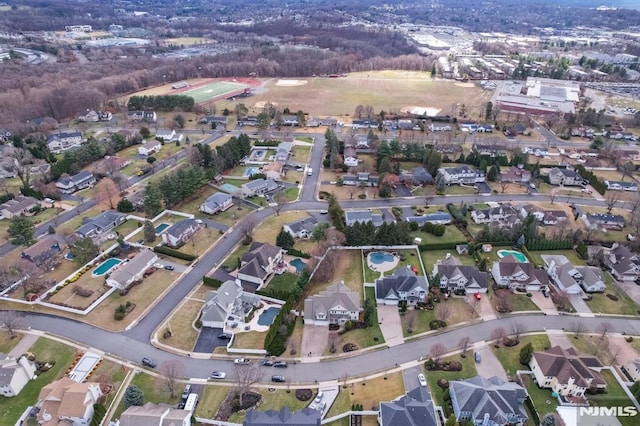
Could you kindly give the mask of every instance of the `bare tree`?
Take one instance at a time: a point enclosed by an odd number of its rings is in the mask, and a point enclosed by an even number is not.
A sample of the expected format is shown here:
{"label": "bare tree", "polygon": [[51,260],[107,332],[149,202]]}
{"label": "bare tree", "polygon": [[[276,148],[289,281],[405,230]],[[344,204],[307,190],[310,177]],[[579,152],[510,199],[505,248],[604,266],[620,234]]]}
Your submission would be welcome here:
{"label": "bare tree", "polygon": [[435,314],[436,318],[442,322],[446,322],[451,316],[453,312],[453,308],[451,304],[444,302],[440,302],[435,310]]}
{"label": "bare tree", "polygon": [[501,189],[501,193],[505,193],[506,188],[510,185],[511,182],[508,180],[501,177],[503,175],[499,175],[498,180],[498,184],[500,185]]}
{"label": "bare tree", "polygon": [[4,311],[0,313],[0,326],[7,331],[7,332],[12,339],[17,336],[16,330],[22,327],[22,318],[20,313],[16,311]]}
{"label": "bare tree", "polygon": [[469,336],[465,336],[460,340],[458,344],[462,351],[461,355],[463,358],[466,357],[466,352],[467,352],[469,348],[471,343],[471,339]]}
{"label": "bare tree", "polygon": [[600,324],[598,330],[600,334],[601,334],[600,339],[604,339],[604,338],[608,332],[612,329],[612,327],[611,323],[605,321]]}
{"label": "bare tree", "polygon": [[503,340],[506,336],[507,334],[506,330],[502,327],[498,327],[493,330],[491,334],[491,339],[495,341],[494,342],[495,347],[499,347]]}
{"label": "bare tree", "polygon": [[582,322],[578,320],[572,322],[572,331],[574,334],[574,338],[577,339],[580,337],[584,329],[583,326]]}
{"label": "bare tree", "polygon": [[356,106],[354,114],[354,117],[361,119],[363,115],[364,110],[364,106],[360,104]]}
{"label": "bare tree", "polygon": [[22,148],[15,148],[11,151],[10,156],[13,160],[11,163],[12,165],[13,171],[20,180],[23,188],[30,188],[31,171],[33,160],[33,156],[30,151]]}
{"label": "bare tree", "polygon": [[433,201],[434,197],[433,195],[428,195],[424,197],[425,205],[425,207],[429,207],[430,203]]}
{"label": "bare tree", "polygon": [[439,343],[435,343],[431,348],[429,354],[431,358],[436,362],[434,363],[438,363],[440,359],[446,352],[446,348],[443,344]]}
{"label": "bare tree", "polygon": [[621,350],[622,352],[622,348],[620,345],[614,344],[616,345],[611,345],[610,348],[611,358],[610,365],[614,365],[618,363],[618,355],[619,357]]}
{"label": "bare tree", "polygon": [[342,246],[346,242],[346,238],[344,233],[332,228],[328,228],[325,232],[325,239],[322,241],[330,247]]}
{"label": "bare tree", "polygon": [[522,323],[518,322],[517,322],[512,325],[512,332],[517,343],[521,342],[520,341],[520,337],[523,331],[524,331],[524,327]]}
{"label": "bare tree", "polygon": [[236,390],[238,394],[240,406],[243,406],[243,398],[246,392],[250,391],[253,385],[262,379],[263,373],[258,363],[250,363],[246,364],[235,364],[236,376]]}
{"label": "bare tree", "polygon": [[621,179],[623,182],[625,177],[632,177],[635,171],[635,165],[631,162],[627,162],[618,167],[620,168],[619,169],[622,174],[622,177]]}
{"label": "bare tree", "polygon": [[170,398],[173,399],[177,397],[176,387],[178,379],[184,377],[186,371],[184,366],[180,360],[174,359],[163,361],[160,365],[158,370],[162,373],[162,379],[166,387],[170,394]]}
{"label": "bare tree", "polygon": [[279,214],[282,209],[287,202],[284,192],[280,191],[276,193],[275,193],[272,198],[273,202],[272,208],[276,211],[276,215],[279,216]]}
{"label": "bare tree", "polygon": [[500,289],[495,292],[497,301],[497,308],[500,313],[504,313],[509,312],[512,310],[513,299],[513,295],[509,290],[505,289]]}
{"label": "bare tree", "polygon": [[415,324],[417,313],[415,310],[410,310],[412,311],[408,311],[405,315],[407,326],[407,330],[408,334],[413,332],[413,328]]}
{"label": "bare tree", "polygon": [[607,191],[606,193],[605,202],[608,214],[609,213],[610,214],[612,210],[618,202],[620,199],[620,192],[618,191]]}
{"label": "bare tree", "polygon": [[115,208],[119,200],[119,195],[120,191],[112,179],[108,178],[102,178],[96,186],[95,198],[97,204],[106,205],[108,208],[113,209]]}
{"label": "bare tree", "polygon": [[552,190],[549,195],[550,203],[553,204],[558,195],[558,193]]}
{"label": "bare tree", "polygon": [[240,226],[243,237],[246,240],[250,240],[252,237],[253,232],[255,228],[255,222],[253,218],[249,216],[250,217],[245,217],[242,221]]}
{"label": "bare tree", "polygon": [[628,203],[628,208],[630,212],[630,225],[636,227],[636,233],[640,233],[640,193],[636,193],[634,197]]}

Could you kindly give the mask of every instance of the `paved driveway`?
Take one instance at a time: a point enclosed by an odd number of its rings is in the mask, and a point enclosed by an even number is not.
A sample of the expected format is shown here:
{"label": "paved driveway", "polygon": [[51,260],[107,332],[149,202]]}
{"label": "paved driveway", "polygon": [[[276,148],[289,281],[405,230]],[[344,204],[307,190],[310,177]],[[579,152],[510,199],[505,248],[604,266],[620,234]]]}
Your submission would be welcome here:
{"label": "paved driveway", "polygon": [[206,353],[212,353],[216,347],[222,346],[226,346],[228,344],[228,340],[218,338],[218,335],[224,331],[220,328],[216,328],[202,327],[195,346],[194,352]]}
{"label": "paved driveway", "polygon": [[386,343],[390,347],[404,343],[403,333],[398,307],[394,305],[381,305],[377,307],[379,325]]}
{"label": "paved driveway", "polygon": [[558,315],[557,310],[550,296],[545,298],[541,291],[534,291],[531,298],[532,302],[543,312],[549,315]]}
{"label": "paved driveway", "polygon": [[[481,298],[476,308],[476,311],[479,316],[485,320],[494,319],[496,318],[496,314],[489,298],[489,295],[485,293],[486,294],[481,294]],[[470,294],[466,296],[467,298],[467,304],[476,303],[473,299],[476,297],[472,294]]]}
{"label": "paved driveway", "polygon": [[635,303],[640,304],[640,285],[635,284],[635,282],[631,281],[618,281],[611,277],[625,292]]}
{"label": "paved driveway", "polygon": [[564,333],[554,332],[549,332],[548,335],[551,346],[560,346],[565,349],[574,347],[572,342],[568,335]]}
{"label": "paved driveway", "polygon": [[619,335],[615,336],[609,335],[608,338],[609,350],[612,355],[616,357],[616,364],[623,366],[635,359],[638,358],[639,355],[628,342],[626,342],[625,338]]}
{"label": "paved driveway", "polygon": [[328,343],[329,330],[328,326],[304,325],[301,347],[301,351],[302,363],[305,357],[318,357],[322,355]]}
{"label": "paved driveway", "polygon": [[[483,342],[475,345],[475,352],[479,353],[481,358],[481,362],[476,364],[476,368],[479,376],[480,375],[488,378],[493,376],[497,376],[505,380],[509,380],[502,364],[501,364],[488,344]],[[515,371],[510,372],[510,374],[514,376]],[[467,356],[474,356],[472,353]]]}
{"label": "paved driveway", "polygon": [[421,366],[418,365],[413,367],[402,370],[402,373],[405,391],[407,393],[416,388],[420,386],[418,379],[418,374],[423,373]]}
{"label": "paved driveway", "polygon": [[580,295],[569,295],[569,299],[571,303],[577,312],[583,316],[594,316],[592,312],[586,303]]}

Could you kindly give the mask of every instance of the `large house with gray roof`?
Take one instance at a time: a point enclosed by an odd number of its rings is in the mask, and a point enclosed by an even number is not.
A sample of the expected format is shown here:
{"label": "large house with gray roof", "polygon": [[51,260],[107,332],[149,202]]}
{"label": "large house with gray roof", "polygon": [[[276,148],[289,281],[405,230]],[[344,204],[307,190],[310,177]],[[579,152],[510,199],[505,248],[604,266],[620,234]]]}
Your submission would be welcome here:
{"label": "large house with gray roof", "polygon": [[110,274],[106,280],[107,285],[121,290],[125,290],[136,281],[142,279],[145,271],[156,263],[159,257],[150,249],[144,249],[130,260],[117,266],[115,271]]}
{"label": "large house with gray roof", "polygon": [[488,289],[488,274],[480,271],[477,267],[462,265],[460,261],[455,257],[449,257],[441,261],[436,262],[433,269],[432,276],[439,278],[439,287],[444,291],[472,293],[486,293]]}
{"label": "large house with gray roof", "polygon": [[206,301],[202,309],[202,314],[201,319],[203,327],[218,328],[223,328],[227,322],[232,319],[235,321],[244,322],[245,318],[260,301],[260,298],[254,294],[244,292],[240,284],[233,280],[228,280],[221,285],[217,291],[212,291],[208,293]]}
{"label": "large house with gray roof", "polygon": [[82,134],[78,131],[67,131],[63,132],[60,132],[47,136],[47,145],[51,153],[56,154],[60,153],[65,151],[79,146],[83,143],[83,139]]}
{"label": "large house with gray roof", "polygon": [[443,177],[445,185],[453,185],[460,184],[473,185],[477,183],[485,182],[485,173],[480,170],[478,170],[466,165],[454,167],[446,167],[438,169],[438,176]]}
{"label": "large house with gray roof", "polygon": [[408,264],[407,267],[397,269],[393,274],[380,279],[376,280],[375,287],[376,302],[379,304],[390,305],[396,305],[401,301],[405,301],[410,305],[414,305],[424,300],[428,292],[429,284],[424,276],[417,276],[411,269]]}
{"label": "large house with gray roof", "polygon": [[359,172],[353,175],[349,174],[342,175],[343,185],[348,186],[356,186],[373,187],[377,187],[379,183],[379,176],[375,175],[365,172]]}
{"label": "large house with gray roof", "polygon": [[45,235],[34,244],[24,249],[21,253],[21,257],[30,261],[44,270],[50,270],[55,266],[59,265],[61,257],[61,253],[63,245],[63,239],[55,235]]}
{"label": "large house with gray roof", "polygon": [[86,171],[82,171],[72,176],[59,179],[55,184],[57,189],[64,194],[70,194],[79,190],[86,188],[91,187],[96,183],[96,179],[94,175],[90,172]]}
{"label": "large house with gray roof", "polygon": [[219,192],[212,195],[206,199],[200,207],[200,211],[207,214],[212,215],[226,210],[230,208],[233,204],[233,200],[231,195],[225,193]]}
{"label": "large house with gray roof", "polygon": [[85,218],[82,225],[76,229],[75,234],[81,238],[94,237],[110,231],[126,221],[126,215],[114,210],[107,210],[91,218]]}
{"label": "large house with gray roof", "polygon": [[517,289],[529,291],[539,291],[544,287],[548,287],[549,283],[549,278],[545,270],[540,269],[536,269],[532,263],[522,263],[513,257],[509,255],[497,262],[494,262],[491,272],[495,282],[500,287],[507,287],[510,289]]}
{"label": "large house with gray roof", "polygon": [[294,238],[303,239],[307,239],[311,237],[313,230],[318,223],[318,220],[313,216],[308,216],[289,223],[283,225],[284,231],[290,234]]}
{"label": "large house with gray roof", "polygon": [[433,184],[434,182],[433,176],[423,167],[416,167],[409,171],[403,171],[399,177],[401,182],[407,184],[411,184],[417,186],[428,184]]}
{"label": "large house with gray roof", "polygon": [[575,170],[568,168],[554,168],[550,170],[548,175],[550,184],[554,185],[567,186],[583,186],[586,184],[584,180]]}
{"label": "large house with gray roof", "polygon": [[601,269],[589,266],[573,266],[566,256],[560,255],[540,255],[543,261],[548,274],[558,288],[565,291],[569,294],[582,294],[583,291],[588,293],[601,292],[605,291],[605,285]]}
{"label": "large house with gray roof", "polygon": [[438,426],[439,424],[433,400],[430,392],[427,387],[420,386],[406,393],[406,394],[391,402],[384,402],[380,404],[380,408],[378,416],[378,424],[381,426]]}
{"label": "large house with gray roof", "polygon": [[640,255],[632,252],[629,248],[624,245],[617,243],[608,252],[605,252],[604,259],[605,265],[611,269],[611,272],[616,279],[622,281],[632,281],[640,279]]}
{"label": "large house with gray roof", "polygon": [[279,247],[264,243],[254,241],[251,244],[248,252],[243,255],[241,259],[241,265],[238,271],[237,277],[245,290],[251,290],[255,291],[261,288],[275,271],[278,265],[282,262],[284,251]]}
{"label": "large house with gray roof", "polygon": [[293,142],[280,142],[277,147],[275,156],[273,160],[285,163],[289,160],[293,146]]}
{"label": "large house with gray roof", "polygon": [[297,426],[321,426],[322,411],[307,407],[297,412],[292,412],[288,407],[284,406],[278,411],[274,410],[258,411],[252,408],[247,411],[242,426],[278,426],[282,425]]}
{"label": "large house with gray roof", "polygon": [[353,291],[341,281],[330,286],[325,290],[305,300],[304,305],[304,325],[316,325],[343,324],[348,321],[357,321],[362,310],[359,293]]}
{"label": "large house with gray roof", "polygon": [[406,221],[412,223],[417,223],[420,227],[427,223],[431,223],[435,225],[442,224],[451,224],[451,217],[449,213],[445,212],[437,212],[435,213],[430,213],[419,216],[410,216],[406,217]]}
{"label": "large house with gray roof", "polygon": [[172,408],[172,407],[158,405],[150,402],[148,402],[141,406],[131,406],[124,411],[120,416],[118,426],[191,426],[191,420],[192,412],[188,410]]}
{"label": "large house with gray roof", "polygon": [[190,219],[184,219],[175,223],[165,230],[161,235],[163,243],[168,246],[173,247],[178,247],[182,245],[195,235],[200,228],[200,225],[197,220],[192,218]]}
{"label": "large house with gray roof", "polygon": [[359,223],[364,224],[370,222],[372,222],[374,226],[379,227],[384,222],[382,214],[375,214],[368,210],[349,210],[345,212],[345,220],[347,226],[351,226],[358,222]]}
{"label": "large house with gray roof", "polygon": [[247,198],[253,197],[258,195],[262,195],[275,190],[280,186],[272,179],[264,179],[262,178],[249,181],[241,186],[240,190],[243,196]]}
{"label": "large house with gray roof", "polygon": [[29,381],[36,378],[36,367],[26,356],[22,356],[16,359],[11,357],[0,360],[0,395],[7,397],[12,397],[18,395],[20,392]]}
{"label": "large house with gray roof", "polygon": [[486,378],[481,376],[476,376],[467,380],[451,381],[449,389],[454,414],[458,421],[467,421],[469,425],[482,426],[524,425],[528,417],[523,403],[528,396],[526,389],[515,383],[505,381],[497,377]]}
{"label": "large house with gray roof", "polygon": [[2,218],[11,219],[19,216],[28,212],[35,207],[41,203],[35,198],[28,196],[18,195],[13,199],[9,200],[4,203],[0,204],[0,213],[2,216]]}

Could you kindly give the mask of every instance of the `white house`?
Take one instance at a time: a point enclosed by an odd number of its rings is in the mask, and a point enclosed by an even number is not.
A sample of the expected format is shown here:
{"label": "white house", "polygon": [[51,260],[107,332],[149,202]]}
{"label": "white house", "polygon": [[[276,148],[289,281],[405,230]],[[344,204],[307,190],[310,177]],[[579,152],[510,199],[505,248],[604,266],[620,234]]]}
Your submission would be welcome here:
{"label": "white house", "polygon": [[424,276],[417,276],[411,269],[408,264],[407,267],[396,270],[393,274],[380,279],[376,280],[375,287],[376,301],[378,304],[391,305],[396,305],[401,301],[405,301],[410,305],[414,305],[424,300],[428,292],[429,284]]}
{"label": "white house", "polygon": [[249,181],[241,186],[241,192],[243,196],[249,198],[254,196],[259,195],[265,194],[278,188],[278,184],[272,179],[265,179],[267,180],[261,178]]}
{"label": "white house", "polygon": [[431,132],[436,132],[451,131],[452,127],[448,124],[443,124],[431,123],[429,126],[429,130],[433,131]]}
{"label": "white house", "polygon": [[183,138],[183,134],[176,134],[175,130],[171,129],[171,130],[158,129],[156,133],[156,138],[162,139],[165,142],[181,142]]}
{"label": "white house", "polygon": [[63,178],[59,179],[56,183],[56,188],[61,192],[65,194],[70,194],[79,190],[86,188],[91,187],[96,183],[96,179],[94,175],[90,172],[86,171],[82,171],[72,176],[67,178]]}
{"label": "white house", "polygon": [[505,287],[512,289],[523,289],[527,291],[532,291],[539,290],[544,286],[549,286],[549,279],[545,270],[536,269],[532,263],[521,263],[511,256],[507,256],[499,261],[494,263],[491,272],[495,282],[498,286]]}
{"label": "white house", "polygon": [[206,199],[200,207],[200,211],[204,213],[212,215],[226,210],[233,205],[233,200],[231,195],[225,193],[219,192],[212,195]]}
{"label": "white house", "polygon": [[565,291],[569,294],[581,294],[583,290],[588,293],[600,292],[604,292],[605,288],[605,284],[602,275],[602,271],[598,268],[586,266],[573,266],[566,257],[562,255],[540,255],[543,261],[548,274],[553,281],[560,289]]}
{"label": "white house", "polygon": [[191,238],[200,228],[200,224],[194,219],[184,219],[175,223],[165,230],[161,235],[162,240],[165,245],[172,247],[178,247],[182,245]]}
{"label": "white house", "polygon": [[123,290],[127,288],[136,281],[142,279],[145,271],[156,263],[159,257],[150,249],[144,249],[129,261],[119,265],[114,272],[113,271],[106,280],[107,285]]}
{"label": "white house", "polygon": [[67,150],[73,148],[80,146],[83,142],[82,134],[78,131],[68,131],[64,132],[60,132],[47,136],[47,145],[51,153],[57,154]]}
{"label": "white house", "polygon": [[638,192],[638,186],[636,182],[630,181],[629,182],[619,181],[605,180],[605,184],[608,190],[623,191]]}
{"label": "white house", "polygon": [[486,293],[488,289],[488,273],[480,271],[477,267],[462,265],[460,261],[455,257],[450,257],[436,263],[433,268],[432,277],[439,277],[439,287],[444,291],[459,292],[463,290],[465,294],[476,293]]}
{"label": "white house", "polygon": [[16,359],[11,357],[0,360],[0,395],[7,397],[12,397],[18,395],[23,388],[28,382],[36,377],[35,375],[36,369],[35,365],[24,356],[23,356]]}
{"label": "white house", "polygon": [[157,153],[162,149],[162,145],[160,141],[156,140],[155,140],[145,142],[138,147],[138,154],[144,156],[150,156]]}
{"label": "white house", "polygon": [[507,204],[480,210],[476,209],[471,212],[471,216],[474,221],[479,224],[496,223],[513,223],[514,219],[518,218],[518,213],[514,207],[509,204]]}
{"label": "white house", "polygon": [[6,201],[6,202],[0,205],[0,213],[2,216],[2,218],[9,219],[19,216],[26,213],[30,210],[41,203],[38,200],[32,197],[20,195],[17,195],[14,199]]}
{"label": "white house", "polygon": [[471,185],[485,181],[485,173],[479,170],[474,169],[468,166],[464,165],[462,166],[440,168],[437,173],[442,176],[446,185],[459,184],[464,184]]}
{"label": "white house", "polygon": [[232,319],[235,321],[244,322],[245,318],[260,301],[260,298],[254,294],[244,292],[240,284],[233,280],[228,280],[221,285],[217,291],[208,292],[207,299],[202,308],[201,322],[204,327],[217,328],[224,328],[226,323]]}
{"label": "white house", "polygon": [[305,300],[304,305],[304,325],[318,325],[343,324],[348,321],[355,321],[359,319],[359,314],[362,310],[359,293],[351,291],[342,281],[328,287],[327,289]]}
{"label": "white house", "polygon": [[549,177],[550,184],[554,185],[567,186],[584,186],[585,182],[583,178],[576,172],[572,169],[568,168],[554,168],[549,171],[548,177]]}
{"label": "white house", "polygon": [[94,414],[94,406],[103,394],[101,390],[100,384],[87,382],[83,383],[78,383],[66,377],[65,377],[43,387],[40,392],[37,405],[40,409],[37,416],[38,424],[45,426],[53,426],[61,424],[66,424],[72,426],[86,426],[90,424]]}
{"label": "white house", "polygon": [[346,166],[351,167],[357,167],[358,165],[358,158],[356,150],[357,149],[352,146],[345,146],[343,154],[343,162]]}
{"label": "white house", "polygon": [[270,275],[276,271],[277,266],[283,262],[284,251],[279,247],[264,243],[253,241],[249,248],[249,251],[242,256],[241,261],[241,266],[238,272],[237,278],[242,282],[249,286],[259,289],[265,284]]}
{"label": "white house", "polygon": [[314,216],[309,216],[304,218],[288,223],[283,226],[284,231],[290,234],[293,238],[304,239],[308,239],[312,236],[313,230],[318,223],[318,221]]}

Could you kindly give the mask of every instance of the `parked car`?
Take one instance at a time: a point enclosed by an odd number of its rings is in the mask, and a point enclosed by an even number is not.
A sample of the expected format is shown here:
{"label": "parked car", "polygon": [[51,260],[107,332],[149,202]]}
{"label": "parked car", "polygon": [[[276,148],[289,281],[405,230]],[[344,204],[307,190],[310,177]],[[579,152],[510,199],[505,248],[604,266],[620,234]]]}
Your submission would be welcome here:
{"label": "parked car", "polygon": [[191,385],[189,384],[187,384],[184,389],[182,394],[181,397],[182,400],[186,400],[191,392]]}
{"label": "parked car", "polygon": [[328,214],[328,210],[321,210],[320,213],[321,214],[323,215]]}
{"label": "parked car", "polygon": [[323,396],[324,395],[322,391],[318,391],[317,395],[313,402],[318,403],[322,400]]}
{"label": "parked car", "polygon": [[278,361],[273,364],[274,367],[279,368],[287,368],[288,366],[286,362],[282,361]]}
{"label": "parked car", "polygon": [[477,352],[474,353],[474,358],[476,363],[480,363],[481,361],[481,357],[479,353]]}
{"label": "parked car", "polygon": [[175,267],[171,265],[164,265],[164,269],[167,270],[171,271],[175,270]]}
{"label": "parked car", "polygon": [[278,383],[282,383],[286,382],[286,380],[284,376],[280,375],[273,375],[271,379],[273,383],[274,382]]}
{"label": "parked car", "polygon": [[226,373],[221,371],[213,371],[210,377],[212,379],[219,379],[221,380],[226,378]]}
{"label": "parked car", "polygon": [[145,356],[142,360],[142,364],[145,366],[152,368],[154,368],[158,365],[157,364],[153,359],[146,357]]}
{"label": "parked car", "polygon": [[424,386],[423,387],[427,386],[426,378],[425,378],[424,374],[420,373],[418,376],[418,379],[420,386]]}
{"label": "parked car", "polygon": [[236,358],[238,359],[234,359],[234,364],[242,365],[247,364],[251,363],[250,362],[248,359],[242,358]]}
{"label": "parked car", "polygon": [[232,335],[228,333],[220,333],[217,337],[219,338],[217,339],[230,340],[232,336]]}
{"label": "parked car", "polygon": [[263,359],[261,363],[262,366],[273,366],[274,364],[274,362],[268,359]]}

